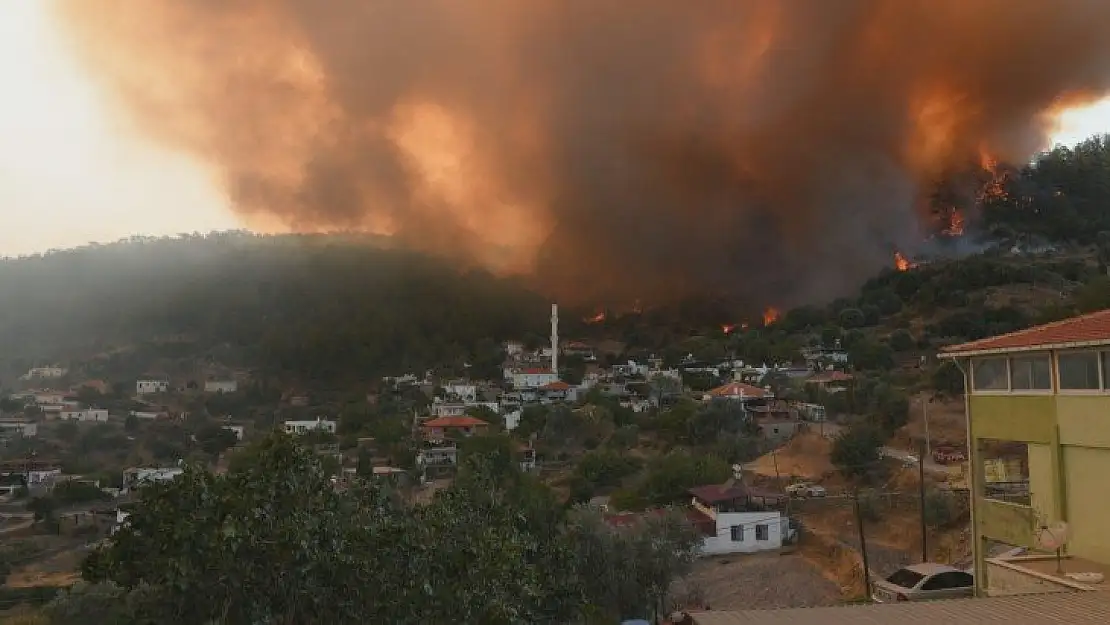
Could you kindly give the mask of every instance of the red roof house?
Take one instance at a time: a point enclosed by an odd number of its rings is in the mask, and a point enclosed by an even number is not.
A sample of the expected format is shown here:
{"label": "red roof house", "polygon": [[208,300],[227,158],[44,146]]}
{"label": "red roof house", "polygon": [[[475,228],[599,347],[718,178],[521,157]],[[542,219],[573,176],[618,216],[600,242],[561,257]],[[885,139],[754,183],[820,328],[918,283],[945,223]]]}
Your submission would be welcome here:
{"label": "red roof house", "polygon": [[1108,309],[1018,331],[942,348],[940,357],[951,357],[981,355],[1019,351],[1026,351],[1105,346],[1110,344],[1110,309]]}
{"label": "red roof house", "polygon": [[432,419],[424,422],[420,427],[426,441],[439,441],[449,437],[460,437],[483,433],[489,429],[489,423],[480,419],[468,416],[449,416]]}

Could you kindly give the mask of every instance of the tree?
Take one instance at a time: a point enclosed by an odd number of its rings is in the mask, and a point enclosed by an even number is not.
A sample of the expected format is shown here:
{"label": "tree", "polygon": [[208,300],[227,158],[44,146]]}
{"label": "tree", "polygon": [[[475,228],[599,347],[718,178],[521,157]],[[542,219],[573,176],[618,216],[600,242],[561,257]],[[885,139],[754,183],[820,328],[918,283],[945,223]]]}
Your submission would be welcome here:
{"label": "tree", "polygon": [[851,427],[835,439],[830,457],[831,462],[845,475],[851,477],[860,477],[867,474],[876,467],[881,457],[881,450],[885,439],[879,429],[873,426],[858,424]]}
{"label": "tree", "polygon": [[901,329],[892,333],[888,340],[890,347],[896,352],[905,352],[913,349],[916,343],[910,333],[907,330]]}
{"label": "tree", "polygon": [[651,514],[624,527],[615,528],[606,523],[599,512],[586,508],[577,508],[570,513],[568,533],[575,552],[576,576],[581,582],[589,608],[586,614],[597,622],[614,622],[628,618],[659,616],[665,604],[666,591],[673,580],[690,572],[702,540],[681,514],[669,509],[659,514]]}
{"label": "tree", "polygon": [[451,489],[439,493],[430,504],[408,509],[377,485],[356,483],[341,494],[334,489],[318,458],[285,434],[276,433],[253,447],[253,461],[219,477],[191,466],[175,481],[147,486],[126,525],[86,561],[82,574],[90,581],[110,581],[130,591],[151,588],[176,623],[200,625],[213,620],[229,623],[304,623],[308,624],[382,622],[401,624],[467,622],[501,624],[566,622],[584,607],[581,589],[573,575],[573,555],[560,527],[560,508],[549,490],[519,472],[499,480],[481,455]]}
{"label": "tree", "polygon": [[866,320],[863,312],[857,308],[846,308],[839,313],[838,317],[840,326],[846,329],[855,329],[864,326]]}
{"label": "tree", "polygon": [[848,355],[849,361],[857,370],[884,370],[893,367],[894,363],[893,353],[889,346],[870,339],[863,339],[848,346]]}
{"label": "tree", "polygon": [[951,395],[957,395],[964,392],[964,375],[953,361],[949,360],[943,360],[932,373],[931,380],[933,388],[939,392]]}
{"label": "tree", "polygon": [[196,441],[200,446],[204,453],[212,457],[216,457],[228,449],[236,445],[238,441],[237,435],[232,431],[218,423],[208,423],[199,429],[195,435]]}

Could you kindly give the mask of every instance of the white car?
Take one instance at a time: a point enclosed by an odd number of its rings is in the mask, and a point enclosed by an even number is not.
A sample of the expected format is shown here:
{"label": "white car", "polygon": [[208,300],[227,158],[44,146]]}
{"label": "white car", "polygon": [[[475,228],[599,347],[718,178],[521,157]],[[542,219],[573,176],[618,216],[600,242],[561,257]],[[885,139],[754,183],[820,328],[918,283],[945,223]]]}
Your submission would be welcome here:
{"label": "white car", "polygon": [[793,497],[823,497],[827,495],[827,490],[822,486],[806,483],[796,483],[785,488],[786,493]]}

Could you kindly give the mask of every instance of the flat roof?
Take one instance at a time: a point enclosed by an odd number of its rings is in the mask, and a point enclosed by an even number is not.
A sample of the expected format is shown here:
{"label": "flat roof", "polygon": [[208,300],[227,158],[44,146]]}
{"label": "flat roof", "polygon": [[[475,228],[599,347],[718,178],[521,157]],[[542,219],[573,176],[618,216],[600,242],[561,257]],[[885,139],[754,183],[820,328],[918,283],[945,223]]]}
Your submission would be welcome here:
{"label": "flat roof", "polygon": [[1009,625],[1031,625],[1054,624],[1082,625],[1110,623],[1110,595],[1100,592],[1061,592],[1057,593],[974,599],[946,600],[935,601],[768,610],[698,612],[690,614],[696,625],[887,625],[894,623],[901,625],[981,625],[985,623],[1005,623]]}

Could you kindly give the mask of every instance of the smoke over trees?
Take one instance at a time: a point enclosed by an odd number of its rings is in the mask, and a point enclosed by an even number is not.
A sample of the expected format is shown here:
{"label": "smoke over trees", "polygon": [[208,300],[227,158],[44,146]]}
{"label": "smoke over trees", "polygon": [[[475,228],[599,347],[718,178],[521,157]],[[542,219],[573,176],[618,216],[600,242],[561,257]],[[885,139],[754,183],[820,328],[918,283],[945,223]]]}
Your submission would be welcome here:
{"label": "smoke over trees", "polygon": [[943,173],[977,167],[984,158],[1024,159],[1041,146],[1054,110],[1102,95],[1110,85],[1110,5],[1096,0],[846,0],[835,2],[706,0],[693,5],[666,0],[456,1],[173,0],[86,0],[58,5],[81,58],[152,136],[195,155],[214,167],[245,221],[256,227],[293,230],[358,229],[390,235],[409,246],[504,271],[534,275],[553,296],[583,300],[656,298],[694,292],[741,293],[760,303],[790,304],[839,294],[922,239],[922,218],[932,182]]}

